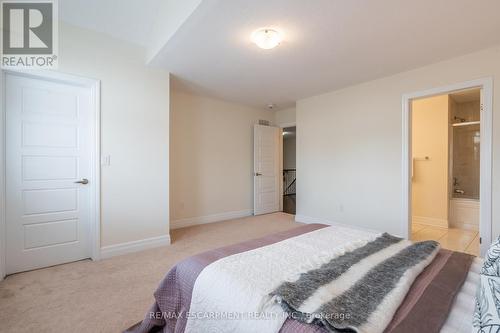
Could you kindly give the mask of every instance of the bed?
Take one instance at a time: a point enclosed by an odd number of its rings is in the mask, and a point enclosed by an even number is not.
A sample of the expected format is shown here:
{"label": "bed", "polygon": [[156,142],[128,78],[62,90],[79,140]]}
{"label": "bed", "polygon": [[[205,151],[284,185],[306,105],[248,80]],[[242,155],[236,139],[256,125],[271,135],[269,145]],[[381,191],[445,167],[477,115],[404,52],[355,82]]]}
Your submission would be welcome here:
{"label": "bed", "polygon": [[[339,266],[336,261],[353,253],[374,244],[385,236],[370,231],[318,224],[309,224],[290,230],[199,254],[181,261],[169,271],[154,294],[155,302],[142,321],[130,328],[125,332],[218,332],[242,332],[321,333],[336,331],[327,323],[345,322],[345,318],[330,318],[325,322],[322,316],[303,318],[293,314],[304,314],[304,309],[295,309],[288,290],[282,291],[284,285],[307,278],[320,286],[310,291],[311,295],[301,305],[305,309],[319,300],[319,304],[325,303],[324,296],[331,297],[331,293],[344,296],[346,290],[358,290],[349,284],[369,283],[358,277],[373,271],[373,267],[361,265],[370,261],[362,257],[355,263],[345,263],[349,269],[329,284],[309,274],[322,269],[332,262],[334,271],[338,271]],[[427,247],[431,246],[432,253],[402,273],[401,277],[386,292],[388,296],[377,296],[381,300],[370,308],[370,299],[374,299],[381,288],[376,285],[349,298],[348,303],[353,313],[360,313],[366,317],[355,331],[364,332],[471,332],[481,260],[466,254],[435,248],[434,244],[426,243]],[[411,245],[386,237],[395,244],[387,245],[381,252],[394,248],[398,251]],[[387,259],[381,257],[375,267],[386,265]],[[401,261],[397,262],[387,275],[402,266]],[[379,283],[385,285],[390,278],[385,276]],[[361,295],[363,301],[352,301]],[[302,292],[305,287],[294,285]],[[343,327],[349,330],[353,325]],[[331,268],[326,276],[331,276]]]}

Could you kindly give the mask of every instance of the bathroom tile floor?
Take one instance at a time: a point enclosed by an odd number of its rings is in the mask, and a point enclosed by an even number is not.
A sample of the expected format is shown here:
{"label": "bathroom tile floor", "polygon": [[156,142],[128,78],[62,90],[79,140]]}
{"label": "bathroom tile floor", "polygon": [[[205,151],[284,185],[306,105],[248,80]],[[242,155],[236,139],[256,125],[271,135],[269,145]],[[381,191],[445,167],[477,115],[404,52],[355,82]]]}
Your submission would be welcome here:
{"label": "bathroom tile floor", "polygon": [[435,240],[439,242],[443,248],[455,251],[468,253],[472,255],[479,256],[479,233],[476,231],[454,228],[442,228],[424,225],[417,223],[412,223],[412,240],[416,241],[429,240]]}

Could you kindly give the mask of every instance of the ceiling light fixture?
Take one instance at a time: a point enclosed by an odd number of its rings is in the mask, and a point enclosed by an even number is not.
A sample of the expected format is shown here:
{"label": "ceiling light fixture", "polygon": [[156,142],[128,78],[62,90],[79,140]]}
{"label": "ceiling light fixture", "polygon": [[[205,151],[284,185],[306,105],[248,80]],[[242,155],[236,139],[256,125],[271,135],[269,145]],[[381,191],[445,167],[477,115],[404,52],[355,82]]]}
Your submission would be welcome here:
{"label": "ceiling light fixture", "polygon": [[282,40],[282,35],[277,30],[269,28],[262,28],[253,32],[251,38],[254,43],[259,47],[263,49],[270,49],[274,48],[280,44]]}

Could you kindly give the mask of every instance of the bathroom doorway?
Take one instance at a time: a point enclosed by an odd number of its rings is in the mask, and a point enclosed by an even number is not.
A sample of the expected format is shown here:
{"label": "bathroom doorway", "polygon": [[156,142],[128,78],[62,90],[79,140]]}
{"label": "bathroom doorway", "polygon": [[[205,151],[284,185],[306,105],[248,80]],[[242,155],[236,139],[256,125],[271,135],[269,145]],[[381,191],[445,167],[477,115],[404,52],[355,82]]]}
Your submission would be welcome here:
{"label": "bathroom doorway", "polygon": [[412,186],[412,218],[411,239],[417,241],[432,239],[440,242],[443,247],[451,250],[465,252],[479,256],[479,199],[480,161],[480,89],[471,89],[412,101],[412,159],[413,163]]}
{"label": "bathroom doorway", "polygon": [[486,79],[455,86],[404,96],[404,139],[404,164],[403,175],[409,182],[404,184],[404,201],[408,200],[404,210],[408,215],[408,234],[411,239],[417,241],[431,239],[438,241],[443,248],[464,252],[480,256],[491,240],[491,82]]}

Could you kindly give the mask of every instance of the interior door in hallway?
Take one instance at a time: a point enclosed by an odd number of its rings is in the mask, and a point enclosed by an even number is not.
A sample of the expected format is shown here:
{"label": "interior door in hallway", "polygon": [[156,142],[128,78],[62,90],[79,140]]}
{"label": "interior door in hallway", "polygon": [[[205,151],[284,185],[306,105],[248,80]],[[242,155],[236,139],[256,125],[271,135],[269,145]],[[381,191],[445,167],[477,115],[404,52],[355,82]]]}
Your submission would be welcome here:
{"label": "interior door in hallway", "polygon": [[279,211],[280,207],[280,183],[281,179],[280,172],[280,152],[279,154],[281,129],[276,127],[256,125],[254,127],[254,215],[270,213]]}

